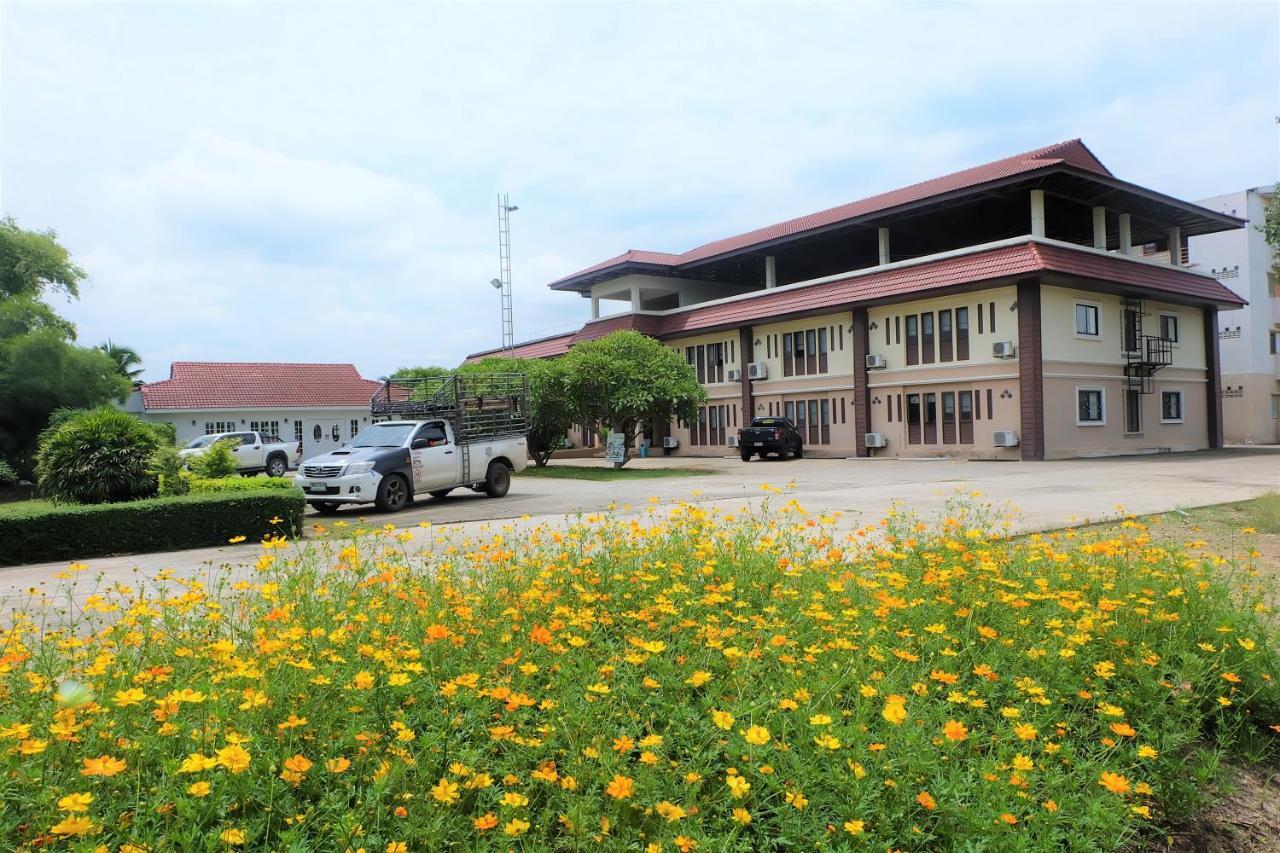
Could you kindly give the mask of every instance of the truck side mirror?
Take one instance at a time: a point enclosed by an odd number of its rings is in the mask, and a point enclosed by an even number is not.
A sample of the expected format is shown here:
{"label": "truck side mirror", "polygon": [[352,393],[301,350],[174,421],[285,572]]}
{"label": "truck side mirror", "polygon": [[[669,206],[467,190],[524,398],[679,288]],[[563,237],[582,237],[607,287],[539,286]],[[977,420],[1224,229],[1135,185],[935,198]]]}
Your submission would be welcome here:
{"label": "truck side mirror", "polygon": [[430,446],[430,440],[424,437],[414,438],[411,444],[411,449],[423,449]]}

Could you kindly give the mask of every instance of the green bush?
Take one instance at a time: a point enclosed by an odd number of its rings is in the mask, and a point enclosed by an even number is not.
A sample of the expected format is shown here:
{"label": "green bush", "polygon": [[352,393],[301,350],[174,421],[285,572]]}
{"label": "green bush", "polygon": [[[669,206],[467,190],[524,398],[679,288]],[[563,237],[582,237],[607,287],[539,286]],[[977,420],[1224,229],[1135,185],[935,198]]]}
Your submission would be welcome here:
{"label": "green bush", "polygon": [[36,471],[41,494],[55,500],[91,504],[125,501],[154,495],[157,490],[157,477],[151,470],[150,458],[160,445],[159,436],[151,425],[128,413],[109,407],[71,413],[41,435]]}
{"label": "green bush", "polygon": [[193,494],[210,494],[234,492],[249,492],[258,490],[285,491],[300,491],[290,477],[274,478],[264,476],[246,477],[201,478],[188,475],[184,479],[189,492]]}
{"label": "green bush", "polygon": [[294,535],[301,529],[305,500],[300,492],[292,493],[279,489],[261,489],[250,492],[174,496],[120,503],[82,506],[35,504],[29,509],[12,508],[0,517],[0,562],[11,564],[87,558],[109,554],[140,553],[226,544],[231,538],[242,536],[254,540],[277,534]]}
{"label": "green bush", "polygon": [[203,453],[188,457],[187,462],[190,469],[197,477],[209,479],[223,478],[235,475],[238,469],[237,461],[231,449],[238,443],[233,439],[224,439],[216,442]]}
{"label": "green bush", "polygon": [[9,463],[0,458],[0,487],[10,487],[16,485],[18,481],[18,476],[15,470]]}

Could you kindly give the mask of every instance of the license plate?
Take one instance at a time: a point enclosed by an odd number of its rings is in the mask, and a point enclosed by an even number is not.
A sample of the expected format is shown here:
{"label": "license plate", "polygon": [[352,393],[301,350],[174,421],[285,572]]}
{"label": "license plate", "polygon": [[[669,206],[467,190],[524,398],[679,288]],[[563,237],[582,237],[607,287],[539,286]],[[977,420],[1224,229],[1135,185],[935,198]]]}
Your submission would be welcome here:
{"label": "license plate", "polygon": [[312,483],[307,486],[307,491],[314,491],[323,493],[327,492],[328,484],[318,483]]}

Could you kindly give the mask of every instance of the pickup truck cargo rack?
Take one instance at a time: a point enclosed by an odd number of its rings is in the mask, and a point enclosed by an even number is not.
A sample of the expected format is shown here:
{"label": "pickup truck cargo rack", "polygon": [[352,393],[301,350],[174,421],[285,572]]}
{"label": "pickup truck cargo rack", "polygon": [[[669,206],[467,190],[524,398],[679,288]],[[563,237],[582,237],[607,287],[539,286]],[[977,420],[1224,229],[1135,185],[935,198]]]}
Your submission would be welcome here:
{"label": "pickup truck cargo rack", "polygon": [[385,380],[371,400],[371,413],[377,420],[423,420],[437,418],[449,421],[458,444],[462,447],[486,440],[527,434],[529,427],[527,378],[520,373],[493,373]]}

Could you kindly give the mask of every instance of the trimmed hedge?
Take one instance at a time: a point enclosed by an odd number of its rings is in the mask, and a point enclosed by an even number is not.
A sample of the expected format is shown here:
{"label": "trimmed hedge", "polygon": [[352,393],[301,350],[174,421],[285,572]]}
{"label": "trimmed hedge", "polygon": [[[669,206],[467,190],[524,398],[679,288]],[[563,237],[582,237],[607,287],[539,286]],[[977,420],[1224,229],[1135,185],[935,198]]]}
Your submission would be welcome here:
{"label": "trimmed hedge", "polygon": [[250,542],[275,534],[294,536],[301,530],[305,499],[301,492],[273,489],[215,494],[194,494],[99,505],[34,505],[30,511],[10,507],[0,517],[0,565],[87,558],[112,554],[141,553],[227,544],[231,538],[244,535]]}
{"label": "trimmed hedge", "polygon": [[192,477],[187,480],[191,494],[239,493],[263,490],[293,492],[301,493],[291,476],[276,478],[262,476],[244,477],[237,476],[221,478],[208,478]]}

